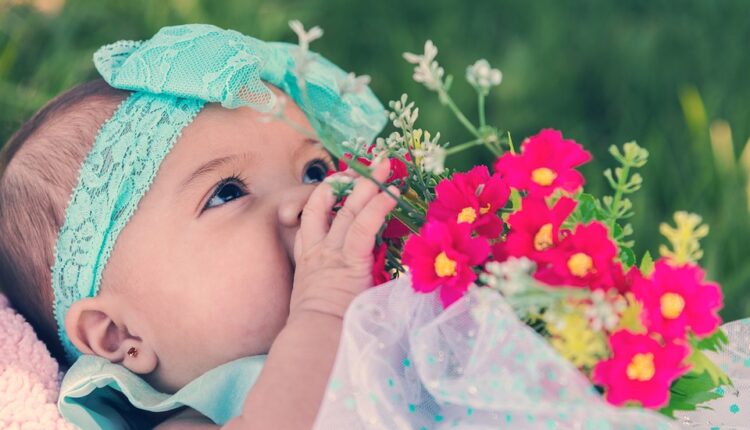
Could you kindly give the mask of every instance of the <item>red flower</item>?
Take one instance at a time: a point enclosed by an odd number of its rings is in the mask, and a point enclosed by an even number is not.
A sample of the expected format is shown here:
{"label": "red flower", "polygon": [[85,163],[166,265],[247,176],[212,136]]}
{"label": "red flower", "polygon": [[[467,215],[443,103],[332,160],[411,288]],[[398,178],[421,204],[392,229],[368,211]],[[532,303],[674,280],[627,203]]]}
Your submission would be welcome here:
{"label": "red flower", "polygon": [[556,188],[561,188],[571,193],[583,186],[585,181],[581,173],[573,169],[593,159],[591,154],[573,140],[563,138],[559,131],[550,129],[543,129],[538,134],[527,139],[522,143],[520,156],[507,153],[498,158],[495,165],[495,171],[508,181],[509,185],[517,189],[526,190],[532,195],[549,196]]}
{"label": "red flower", "polygon": [[[343,159],[339,159],[338,162],[338,171],[344,171],[349,167]],[[371,162],[369,159],[362,157],[358,157],[357,160],[360,163],[366,166],[370,166]],[[351,161],[353,157],[352,154],[347,153],[343,155],[347,159]]]}
{"label": "red flower", "polygon": [[385,268],[385,264],[387,249],[387,244],[384,242],[376,246],[373,252],[374,262],[372,269],[372,275],[373,285],[379,285],[391,280],[391,276]]}
{"label": "red flower", "polygon": [[410,233],[410,229],[397,218],[393,217],[388,221],[384,230],[382,234],[383,239],[395,239],[403,237]]}
{"label": "red flower", "polygon": [[[386,182],[392,182],[396,180],[405,178],[408,174],[408,170],[406,164],[398,158],[393,157],[389,160],[391,160],[391,175]],[[404,158],[407,162],[411,162],[411,157],[409,153],[404,154]],[[373,145],[368,148],[367,153],[372,154],[375,148],[375,145]]]}
{"label": "red flower", "polygon": [[607,401],[614,405],[620,406],[629,401],[639,401],[644,408],[657,409],[667,405],[669,397],[669,389],[672,382],[687,372],[688,368],[683,362],[690,352],[689,347],[681,344],[669,343],[663,346],[647,335],[635,334],[622,330],[613,334],[609,339],[613,355],[610,359],[599,362],[593,370],[592,379],[595,383],[605,387]]}
{"label": "red flower", "polygon": [[508,222],[510,229],[506,241],[506,250],[509,256],[514,256],[518,257],[525,256],[539,263],[549,262],[552,249],[557,246],[560,240],[560,226],[575,208],[576,202],[570,198],[562,197],[551,210],[542,198],[527,197],[523,199],[521,209],[510,216]]}
{"label": "red flower", "polygon": [[465,173],[456,173],[449,179],[442,180],[436,187],[437,198],[430,203],[427,213],[427,219],[434,219],[442,221],[463,224],[469,224],[477,233],[490,239],[497,238],[502,232],[503,224],[496,212],[506,204],[511,191],[498,175],[490,176],[489,171],[486,166],[477,166]]}
{"label": "red flower", "polygon": [[540,268],[535,275],[536,279],[553,286],[567,285],[593,288],[609,288],[613,286],[611,274],[612,262],[617,253],[616,246],[609,237],[607,227],[599,222],[593,222],[587,225],[578,225],[574,233],[564,238],[550,255],[551,266]]}
{"label": "red flower", "polygon": [[[392,182],[397,180],[406,178],[408,175],[408,170],[406,164],[398,158],[390,158],[390,162],[391,174],[388,179],[388,182]],[[409,155],[406,153],[406,159],[409,160]]]}
{"label": "red flower", "polygon": [[635,282],[642,277],[642,275],[638,267],[634,266],[629,269],[628,272],[624,272],[622,264],[616,261],[613,261],[611,267],[611,274],[614,288],[622,295],[631,291]]}
{"label": "red flower", "polygon": [[506,261],[510,256],[508,253],[507,244],[508,243],[499,241],[491,245],[491,256],[492,260],[500,262]]}
{"label": "red flower", "polygon": [[[404,178],[409,175],[405,163],[397,158],[390,158],[390,165],[391,173],[385,182],[392,182]],[[372,161],[363,157],[358,157],[356,161],[366,166],[371,166]],[[338,171],[345,171],[348,167],[346,162],[339,158],[338,165]],[[347,153],[343,156],[351,161],[352,155]],[[328,176],[333,173],[336,173],[333,171],[329,171]],[[408,153],[406,158],[409,159]]]}
{"label": "red flower", "polygon": [[412,284],[415,291],[422,292],[430,292],[440,287],[440,296],[445,308],[458,299],[464,294],[468,287],[477,277],[472,267],[484,263],[490,253],[490,247],[488,241],[481,237],[472,238],[469,224],[443,223],[436,220],[431,220],[426,223],[420,231],[420,235],[412,235],[405,244],[402,256],[403,263],[408,266],[412,276]]}
{"label": "red flower", "polygon": [[721,322],[718,311],[722,306],[723,298],[719,286],[714,283],[704,283],[704,273],[699,266],[689,264],[677,267],[672,266],[664,258],[655,263],[654,270],[649,279],[639,279],[633,286],[633,294],[644,304],[643,323],[651,331],[662,334],[666,339],[684,338],[688,327],[697,337],[703,337],[713,333]]}

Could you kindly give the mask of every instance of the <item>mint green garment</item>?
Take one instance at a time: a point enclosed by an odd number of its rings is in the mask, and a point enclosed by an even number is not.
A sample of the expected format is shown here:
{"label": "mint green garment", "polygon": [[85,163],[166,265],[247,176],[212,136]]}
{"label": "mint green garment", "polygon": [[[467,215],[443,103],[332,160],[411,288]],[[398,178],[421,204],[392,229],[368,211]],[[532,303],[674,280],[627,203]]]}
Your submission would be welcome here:
{"label": "mint green garment", "polygon": [[64,376],[57,407],[64,418],[83,429],[143,429],[153,427],[177,409],[186,406],[196,410],[220,426],[240,414],[247,394],[259,376],[267,356],[263,355],[241,358],[212,369],[191,382],[172,395],[157,391],[137,375],[122,366],[93,355],[82,355]]}

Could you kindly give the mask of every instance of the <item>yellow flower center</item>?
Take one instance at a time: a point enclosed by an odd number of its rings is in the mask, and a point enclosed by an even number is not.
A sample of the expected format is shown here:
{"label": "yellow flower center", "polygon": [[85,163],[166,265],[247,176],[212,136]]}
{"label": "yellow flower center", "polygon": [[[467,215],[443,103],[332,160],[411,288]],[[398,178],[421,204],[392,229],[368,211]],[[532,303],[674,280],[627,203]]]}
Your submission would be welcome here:
{"label": "yellow flower center", "polygon": [[484,215],[490,211],[491,205],[492,204],[488,203],[487,204],[485,207],[481,207],[479,210],[480,214]]}
{"label": "yellow flower center", "polygon": [[551,247],[553,243],[552,236],[552,229],[553,227],[551,223],[547,223],[540,228],[534,237],[534,249],[541,252]]}
{"label": "yellow flower center", "polygon": [[654,356],[653,353],[636,353],[633,357],[626,370],[627,377],[632,380],[637,380],[643,382],[651,380],[655,374]]}
{"label": "yellow flower center", "polygon": [[579,252],[570,257],[567,263],[568,268],[573,275],[583,278],[592,270],[593,266],[593,261],[591,257],[584,253]]}
{"label": "yellow flower center", "polygon": [[660,303],[660,309],[662,314],[664,318],[670,319],[674,319],[678,318],[681,314],[685,306],[685,302],[684,298],[680,295],[676,293],[668,292],[661,296]]}
{"label": "yellow flower center", "polygon": [[538,168],[532,171],[531,177],[534,182],[541,186],[549,186],[557,178],[557,174],[549,168],[543,167],[542,168]]}
{"label": "yellow flower center", "polygon": [[476,211],[471,207],[464,207],[457,217],[457,223],[467,223],[471,224],[476,220],[477,216]]}
{"label": "yellow flower center", "polygon": [[440,277],[445,277],[452,276],[456,275],[456,269],[457,263],[446,256],[445,252],[441,252],[435,259],[434,265],[435,273]]}

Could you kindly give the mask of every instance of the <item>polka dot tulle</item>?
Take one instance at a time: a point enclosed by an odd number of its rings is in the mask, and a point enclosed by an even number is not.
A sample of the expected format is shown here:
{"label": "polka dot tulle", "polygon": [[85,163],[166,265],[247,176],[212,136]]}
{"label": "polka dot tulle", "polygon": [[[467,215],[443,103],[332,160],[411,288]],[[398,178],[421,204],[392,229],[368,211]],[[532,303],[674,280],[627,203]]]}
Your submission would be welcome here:
{"label": "polka dot tulle", "polygon": [[443,311],[437,294],[416,294],[410,289],[409,278],[405,277],[367,291],[355,300],[347,313],[338,356],[315,428],[378,429],[500,429],[504,428],[555,429],[561,428],[604,429],[664,429],[681,428],[680,424],[654,412],[635,409],[620,409],[610,406],[575,367],[558,355],[545,340],[520,321],[498,293],[489,289],[475,289]]}
{"label": "polka dot tulle", "polygon": [[730,344],[726,347],[722,354],[709,353],[710,358],[731,378],[733,386],[718,387],[716,391],[721,397],[705,404],[703,408],[696,411],[682,414],[679,421],[687,428],[703,428],[720,430],[737,429],[750,429],[750,367],[750,318],[726,324],[723,328],[730,340]]}

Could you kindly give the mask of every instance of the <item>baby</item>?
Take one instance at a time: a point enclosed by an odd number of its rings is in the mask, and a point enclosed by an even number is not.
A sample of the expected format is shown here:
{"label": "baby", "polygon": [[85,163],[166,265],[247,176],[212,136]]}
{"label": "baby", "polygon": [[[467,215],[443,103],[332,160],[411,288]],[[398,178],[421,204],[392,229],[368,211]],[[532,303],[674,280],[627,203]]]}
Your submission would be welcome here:
{"label": "baby", "polygon": [[[0,282],[14,305],[28,319],[56,357],[68,367],[57,402],[63,416],[81,428],[239,429],[350,428],[673,428],[672,423],[654,412],[608,406],[585,378],[516,315],[501,295],[488,288],[471,288],[466,295],[444,310],[435,294],[413,294],[408,275],[371,290],[375,239],[399,195],[395,186],[384,192],[372,182],[349,172],[338,173],[356,184],[335,217],[331,214],[337,199],[325,177],[334,164],[320,142],[333,143],[358,137],[371,141],[385,123],[384,109],[368,88],[355,92],[341,81],[347,74],[323,58],[308,52],[305,37],[298,46],[263,42],[209,25],[166,27],[146,42],[119,42],[100,49],[93,60],[103,79],[80,85],[50,102],[13,136],[0,155]],[[388,159],[372,167],[372,178],[383,183],[390,176]],[[523,264],[508,262],[507,274],[528,275]]]}
{"label": "baby", "polygon": [[[69,418],[83,427],[113,425],[167,428],[309,428],[313,423],[334,361],[346,308],[356,295],[370,287],[376,234],[397,202],[370,181],[356,177],[353,191],[335,218],[331,216],[336,199],[325,177],[334,164],[315,135],[325,129],[324,117],[335,123],[340,118],[298,106],[305,94],[331,88],[308,82],[300,89],[294,76],[294,47],[268,44],[208,25],[165,28],[147,44],[117,43],[96,62],[105,79],[81,85],[51,101],[17,132],[3,148],[0,193],[0,269],[3,289],[60,361],[73,365],[63,385],[62,396],[79,389],[90,392],[107,384],[86,385],[102,377],[120,387],[119,415],[99,422],[84,394]],[[199,45],[213,36],[223,46],[242,45],[228,62],[278,68],[260,76],[272,91],[259,87],[258,69],[221,77],[229,82],[243,81],[242,92],[229,97],[222,90],[191,93],[180,86],[180,79],[197,87],[205,83],[214,48]],[[203,384],[199,394],[208,411],[224,407],[228,396],[240,396],[241,412],[221,414],[226,420],[208,417],[183,399],[189,385],[209,373],[237,361],[245,370],[224,378],[250,390],[232,393]],[[155,71],[169,60],[172,74],[156,91],[156,77],[136,73],[136,82],[124,83],[128,65],[152,61]],[[142,387],[127,388],[136,375],[148,384],[161,403],[148,407],[135,400]],[[358,103],[382,108],[367,89],[365,95],[334,99],[345,108]],[[390,174],[387,159],[373,168],[373,177],[382,182]],[[157,45],[168,49],[148,58],[148,49]],[[337,76],[344,73],[321,59],[317,60]],[[160,110],[161,97],[150,93],[168,94],[167,108]],[[157,155],[158,140],[164,141],[164,156]],[[379,119],[364,126],[380,128],[385,120]],[[199,59],[195,64],[186,64],[185,55]],[[272,117],[260,111],[277,108]],[[284,93],[293,99],[283,105]]]}

